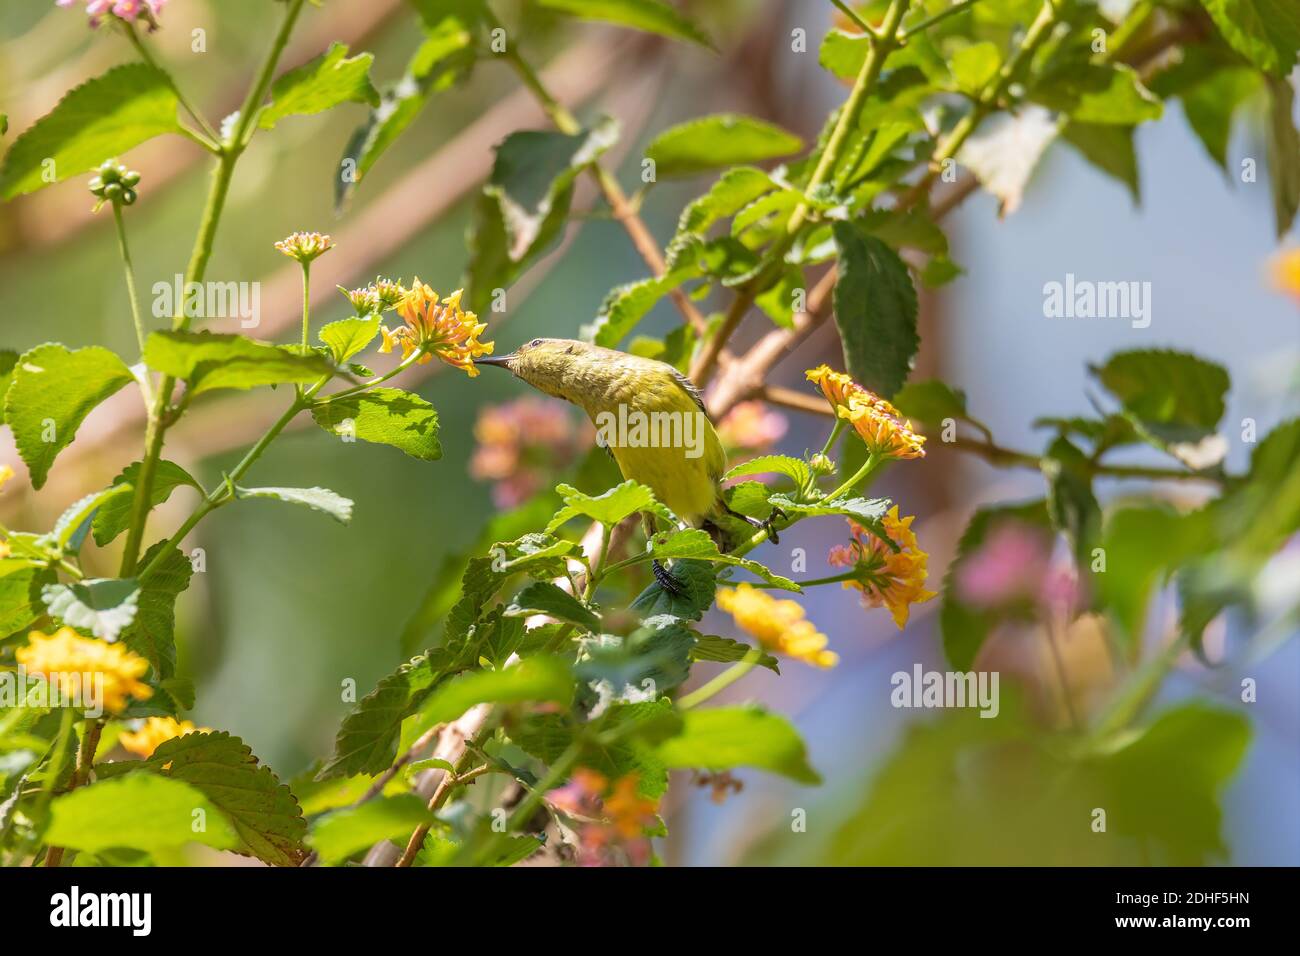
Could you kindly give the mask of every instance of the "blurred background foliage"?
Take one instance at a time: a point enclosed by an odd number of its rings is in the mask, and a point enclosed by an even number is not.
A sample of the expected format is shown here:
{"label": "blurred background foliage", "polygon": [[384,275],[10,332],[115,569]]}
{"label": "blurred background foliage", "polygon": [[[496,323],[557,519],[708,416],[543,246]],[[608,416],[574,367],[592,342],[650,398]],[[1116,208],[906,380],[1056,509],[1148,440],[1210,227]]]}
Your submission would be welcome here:
{"label": "blurred background foliage", "polygon": [[[889,702],[893,671],[945,668],[936,601],[919,609],[903,635],[880,612],[864,613],[852,593],[820,589],[802,600],[843,661],[828,673],[790,663],[780,678],[759,670],[730,695],[763,699],[798,723],[827,784],[820,792],[744,773],[745,790],[717,805],[684,774],[663,808],[671,832],[661,849],[668,863],[1297,863],[1300,859],[1300,657],[1296,642],[1250,643],[1258,624],[1233,616],[1214,622],[1206,641],[1215,669],[1184,660],[1161,690],[1154,723],[1117,756],[1071,761],[1052,670],[1032,641],[1011,637],[980,660],[1005,675],[1002,717],[895,709]],[[1062,146],[1050,151],[1020,211],[1000,220],[994,199],[976,195],[948,222],[953,258],[966,273],[922,302],[922,351],[916,378],[937,375],[966,389],[972,410],[1008,444],[1038,447],[1034,416],[1089,413],[1086,366],[1121,348],[1175,347],[1212,357],[1234,375],[1226,422],[1255,418],[1260,434],[1296,411],[1297,306],[1269,288],[1263,270],[1275,247],[1266,184],[1242,184],[1209,163],[1177,107],[1139,131],[1143,204]],[[279,441],[258,465],[260,484],[325,484],[357,502],[348,529],[301,510],[251,502],[205,523],[192,544],[206,551],[206,568],[179,603],[180,667],[198,683],[196,721],[235,732],[286,779],[326,754],[347,704],[340,689],[353,680],[360,697],[435,630],[448,560],[507,534],[483,532],[502,510],[490,482],[469,472],[482,410],[522,392],[506,375],[467,381],[434,373],[418,389],[439,409],[444,459],[432,467],[390,449],[343,444],[308,426]],[[482,62],[463,86],[433,99],[337,212],[333,188],[341,155],[366,111],[362,105],[283,123],[275,135],[258,137],[240,167],[208,275],[215,280],[261,280],[266,322],[286,266],[271,242],[299,228],[334,233],[341,247],[325,260],[350,287],[381,273],[454,289],[465,267],[469,204],[492,159],[486,145],[464,137],[518,86],[504,65]],[[718,55],[558,19],[527,4],[499,4],[534,61],[586,51],[564,76],[587,93],[579,115],[617,114],[625,126],[615,156],[629,192],[638,185],[640,151],[656,131],[695,115],[729,109],[764,117],[810,139],[844,90],[816,64],[817,42],[832,22],[832,7],[816,0],[736,0],[690,6],[721,47]],[[5,346],[101,343],[132,354],[132,333],[109,216],[90,217],[90,195],[69,185],[0,207],[0,327]],[[646,267],[584,182],[562,254],[543,262],[487,320],[501,352],[536,335],[575,336],[614,285],[644,277]],[[132,54],[44,0],[10,0],[0,10],[0,106],[18,131],[49,110],[64,90]],[[1041,477],[961,459],[932,440],[930,458],[882,481],[883,493],[904,494],[936,579],[949,564],[969,515],[983,503],[1041,497]],[[196,53],[185,29],[157,33],[161,56],[195,98],[220,116],[262,52],[269,14],[261,0],[171,0],[166,22],[203,28],[207,49]],[[198,147],[169,137],[130,155],[146,182],[130,222],[141,289],[181,272],[207,176]],[[302,63],[336,39],[375,53],[375,84],[397,82],[421,38],[410,8],[394,0],[370,0],[313,10],[285,62]],[[1156,294],[1153,327],[1042,319],[1042,285],[1065,275],[1151,280]],[[226,401],[170,436],[168,454],[210,484],[277,410],[259,395]],[[102,486],[138,454],[138,439],[125,433],[56,474],[44,496],[5,500],[6,523],[43,528],[84,488]],[[798,547],[816,575],[839,530],[809,521],[755,555],[783,574]],[[662,242],[705,178],[664,182],[645,194],[642,215]],[[1072,632],[1062,653],[1080,699],[1109,676],[1101,640]],[[824,441],[823,419],[790,411],[777,449],[798,455]],[[1261,156],[1260,103],[1249,103],[1229,142],[1230,157]],[[820,360],[841,364],[833,337],[822,334],[782,367],[787,386]],[[348,313],[328,273],[314,283],[316,323]],[[677,323],[665,301],[640,331],[659,334]],[[173,526],[193,503],[179,493],[159,513]],[[1114,840],[1091,832],[1094,807],[1108,807]],[[1244,471],[1252,447],[1233,438],[1227,466]],[[1161,590],[1150,618],[1170,622],[1174,599]],[[807,29],[809,53],[791,52],[790,30]],[[516,110],[516,126],[544,127],[540,112]],[[1242,677],[1258,681],[1257,703],[1240,702]],[[1182,485],[1170,492],[1190,506],[1204,490]],[[704,628],[727,635],[730,621],[714,614]],[[1297,578],[1295,542],[1282,555]],[[806,814],[806,829],[791,831],[792,812]],[[594,490],[610,475],[587,473]]]}

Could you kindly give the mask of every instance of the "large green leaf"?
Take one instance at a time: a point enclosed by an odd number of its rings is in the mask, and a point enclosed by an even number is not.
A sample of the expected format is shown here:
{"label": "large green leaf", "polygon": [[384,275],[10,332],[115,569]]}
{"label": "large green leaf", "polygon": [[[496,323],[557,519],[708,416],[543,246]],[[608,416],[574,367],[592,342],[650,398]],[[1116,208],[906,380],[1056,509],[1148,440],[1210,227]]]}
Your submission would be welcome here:
{"label": "large green leaf", "polygon": [[1132,126],[1071,121],[1066,124],[1061,134],[1062,138],[1077,150],[1083,157],[1100,170],[1126,186],[1134,202],[1139,202],[1141,193],[1138,164],[1133,140],[1134,130]]}
{"label": "large green leaf", "polygon": [[155,136],[180,130],[176,115],[178,102],[166,73],[145,63],[130,63],[113,69],[69,91],[52,111],[19,136],[11,146],[0,169],[0,195],[7,199],[79,175]]}
{"label": "large green leaf", "polygon": [[434,94],[446,89],[467,75],[476,58],[471,29],[473,8],[479,3],[460,3],[440,2],[433,5],[441,8],[426,18],[426,36],[409,61],[402,78],[383,90],[379,105],[371,111],[365,123],[355,132],[345,148],[344,161],[354,163],[353,176],[339,176],[336,181],[335,194],[336,207],[344,204],[353,189],[415,118]]}
{"label": "large green leaf", "polygon": [[1146,88],[1132,68],[1124,65],[1104,65],[1091,62],[1077,62],[1048,73],[1034,91],[1034,99],[1050,108],[1067,114],[1073,121],[1082,123],[1131,125],[1160,118],[1163,111],[1162,102]]}
{"label": "large green leaf", "polygon": [[807,784],[818,784],[821,778],[808,762],[805,746],[798,733],[785,718],[755,706],[740,706],[685,711],[682,734],[667,739],[658,746],[658,756],[672,769],[698,768],[717,771],[748,767],[770,771]]}
{"label": "large green leaf", "polygon": [[564,524],[577,517],[588,518],[612,527],[636,513],[648,513],[672,522],[673,517],[670,511],[655,500],[653,493],[649,488],[634,481],[628,480],[597,496],[588,495],[567,484],[557,485],[557,490],[564,499],[564,506],[552,519],[545,530],[548,534],[553,533]]}
{"label": "large green leaf", "polygon": [[696,633],[675,616],[666,614],[647,617],[641,626],[627,636],[603,634],[583,642],[574,671],[584,684],[583,695],[587,706],[596,706],[608,695],[616,699],[630,692],[657,697],[684,683],[689,676],[691,653],[696,643]]}
{"label": "large green leaf", "polygon": [[755,167],[739,166],[725,171],[706,193],[691,202],[683,211],[680,217],[677,230],[679,237],[686,234],[702,234],[717,221],[733,215],[763,195],[779,187],[767,173]]}
{"label": "large green leaf", "polygon": [[783,495],[772,495],[769,499],[770,503],[790,515],[799,514],[810,516],[842,516],[851,519],[869,530],[884,541],[893,544],[883,524],[883,519],[892,504],[889,498],[877,498],[867,499],[859,497],[841,498],[834,501],[824,501],[807,503],[797,502]]}
{"label": "large green leaf", "polygon": [[374,798],[358,806],[336,809],[313,821],[307,842],[325,864],[336,864],[380,841],[402,839],[402,843],[418,827],[433,822],[434,815],[416,794],[407,793]]}
{"label": "large green leaf", "polygon": [[379,97],[368,76],[374,54],[364,53],[347,59],[348,47],[335,41],[327,51],[311,61],[280,76],[272,85],[269,104],[259,113],[258,124],[265,129],[271,129],[279,120],[292,115],[308,115],[321,112],[345,102],[363,102],[377,108]]}
{"label": "large green leaf", "polygon": [[1230,379],[1224,367],[1190,354],[1163,350],[1136,350],[1113,354],[1104,365],[1090,367],[1091,372],[1122,404],[1135,423],[1146,432],[1145,436],[1163,446],[1175,443],[1195,441],[1212,431],[1223,416]]}
{"label": "large green leaf", "polygon": [[49,844],[94,853],[113,848],[127,848],[151,851],[171,849],[194,841],[219,849],[234,849],[241,843],[236,829],[208,797],[197,788],[181,781],[149,773],[133,773],[117,778],[98,781],[54,799],[50,806],[51,822],[44,835]]}
{"label": "large green leaf", "polygon": [[297,866],[306,854],[302,844],[307,826],[297,801],[287,785],[282,784],[268,767],[261,764],[242,740],[225,732],[194,732],[164,742],[140,766],[169,779],[186,783],[206,796],[229,820],[239,837],[239,845],[228,848],[253,856],[271,865]]}
{"label": "large green leaf", "polygon": [[550,131],[520,131],[510,134],[497,148],[493,169],[476,205],[474,229],[471,238],[471,256],[465,284],[470,296],[470,308],[481,313],[489,309],[495,289],[507,288],[529,262],[542,253],[558,236],[567,216],[575,178],[617,140],[618,124],[606,116],[592,127],[572,135]]}
{"label": "large green leaf", "polygon": [[694,23],[671,5],[661,0],[538,0],[539,5],[555,11],[587,19],[603,21],[672,38],[696,43],[712,49],[713,45],[708,36]]}
{"label": "large green leaf", "polygon": [[336,739],[333,755],[318,773],[316,779],[321,780],[360,773],[377,774],[389,767],[397,754],[397,744],[403,720],[415,712],[438,684],[450,676],[455,665],[452,653],[441,648],[428,651],[406,663],[380,681],[375,690],[365,697],[343,721]]}
{"label": "large green leaf", "polygon": [[19,453],[28,466],[33,487],[39,489],[44,485],[54,459],[72,440],[85,417],[97,406],[132,380],[131,372],[114,353],[97,345],[72,351],[59,344],[45,344],[24,353],[14,369],[13,379],[5,398],[5,418],[12,430]]}
{"label": "large green leaf", "polygon": [[808,463],[800,459],[782,455],[764,455],[749,460],[733,467],[724,476],[725,480],[774,472],[784,474],[793,481],[798,492],[804,491],[812,487],[813,475]]}
{"label": "large green leaf", "polygon": [[759,162],[793,154],[802,150],[804,145],[801,138],[773,124],[741,114],[725,113],[697,118],[670,128],[657,136],[646,148],[645,155],[655,163],[656,174],[660,176],[682,176],[734,165]]}
{"label": "large green leaf", "polygon": [[1285,77],[1295,65],[1300,44],[1300,7],[1290,0],[1200,0],[1228,43],[1239,53],[1260,69],[1279,77]]}
{"label": "large green leaf", "polygon": [[193,394],[224,388],[245,389],[283,383],[311,383],[333,372],[334,366],[323,356],[316,353],[303,354],[283,347],[232,334],[220,334],[207,331],[162,331],[151,333],[146,342],[144,358],[149,367],[170,376],[187,382]]}
{"label": "large green leaf", "polygon": [[716,591],[716,571],[711,563],[702,561],[679,560],[674,563],[671,573],[676,583],[676,591],[665,589],[657,580],[650,583],[632,602],[630,609],[645,618],[662,615],[668,615],[687,620],[699,620],[712,605]]}
{"label": "large green leaf", "polygon": [[899,390],[907,379],[920,344],[917,328],[918,307],[916,293],[906,266],[894,250],[877,237],[865,234],[853,223],[836,221],[832,227],[839,252],[839,273],[833,296],[835,319],[840,332],[847,370],[856,381],[887,398]]}
{"label": "large green leaf", "polygon": [[[94,515],[92,524],[95,541],[101,547],[107,544],[129,526],[134,498],[135,487],[141,463],[135,462],[125,468],[114,480],[110,490],[112,494],[103,500]],[[201,485],[179,465],[167,460],[160,460],[157,464],[151,489],[150,508],[155,507],[168,499],[175,488],[186,485],[202,491]]]}
{"label": "large green leaf", "polygon": [[312,409],[313,418],[322,427],[347,441],[353,439],[392,446],[417,459],[431,461],[441,458],[441,448],[438,436],[438,415],[433,406],[416,394],[392,388],[373,388],[361,394],[317,404]]}
{"label": "large green leaf", "polygon": [[698,268],[680,268],[657,277],[651,277],[618,286],[610,291],[601,305],[594,322],[584,330],[584,336],[602,347],[615,348],[623,340],[663,297],[689,279],[698,275]]}

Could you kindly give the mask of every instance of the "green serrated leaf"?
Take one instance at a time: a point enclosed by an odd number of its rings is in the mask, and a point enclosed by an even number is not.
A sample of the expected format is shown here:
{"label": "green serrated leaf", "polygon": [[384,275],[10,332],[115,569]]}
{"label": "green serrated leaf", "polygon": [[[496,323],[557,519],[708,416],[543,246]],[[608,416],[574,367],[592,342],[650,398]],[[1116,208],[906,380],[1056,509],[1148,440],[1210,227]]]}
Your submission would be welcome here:
{"label": "green serrated leaf", "polygon": [[784,474],[794,482],[798,492],[812,487],[813,476],[809,465],[804,460],[782,455],[764,455],[739,464],[726,473],[724,480],[773,472]]}
{"label": "green serrated leaf", "polygon": [[46,344],[23,353],[13,371],[13,380],[5,396],[5,420],[10,425],[20,455],[28,466],[33,487],[39,489],[44,485],[54,459],[74,438],[77,430],[90,411],[133,380],[129,368],[109,349],[95,346],[72,350],[58,344]]}
{"label": "green serrated leaf", "polygon": [[852,223],[836,221],[832,227],[839,252],[839,275],[833,294],[835,319],[841,335],[847,371],[857,382],[887,398],[891,397],[905,384],[920,344],[917,329],[917,297],[907,267],[893,250],[879,238],[866,234]]}
{"label": "green serrated leaf", "polygon": [[[742,660],[752,650],[751,646],[733,638],[711,635],[699,635],[691,652],[691,660],[730,663]],[[756,663],[779,674],[780,670],[777,658],[763,652]]]}
{"label": "green serrated leaf", "polygon": [[13,372],[19,358],[19,352],[9,349],[0,349],[0,425],[4,424],[5,420],[4,404],[6,395],[13,378]]}
{"label": "green serrated leaf", "polygon": [[556,11],[585,19],[603,21],[672,38],[696,43],[710,49],[714,49],[712,41],[696,24],[663,0],[537,0],[540,6]]}
{"label": "green serrated leaf", "polygon": [[360,773],[377,774],[390,766],[397,754],[397,745],[402,722],[414,713],[440,683],[450,677],[455,666],[453,655],[444,648],[430,650],[400,666],[396,671],[382,679],[374,690],[362,700],[344,720],[337,736],[333,754],[316,776],[317,781]]}
{"label": "green serrated leaf", "polygon": [[207,331],[163,331],[151,333],[146,341],[144,356],[146,364],[157,371],[187,382],[193,394],[224,388],[245,389],[284,383],[311,383],[334,372],[334,366],[322,355],[315,352],[306,353],[232,334],[220,334]]}
{"label": "green serrated leaf", "polygon": [[1260,69],[1277,77],[1287,76],[1296,63],[1300,42],[1300,8],[1287,0],[1201,0],[1202,4],[1230,46]]}
{"label": "green serrated leaf", "polygon": [[314,405],[311,413],[319,426],[346,440],[357,439],[373,443],[390,445],[417,459],[431,461],[441,458],[441,447],[438,438],[438,415],[433,406],[416,394],[393,388],[372,388],[361,394]]}
{"label": "green serrated leaf", "polygon": [[298,866],[307,854],[302,844],[307,825],[297,801],[287,785],[281,784],[271,769],[261,764],[241,739],[225,732],[200,731],[173,738],[159,745],[152,755],[137,766],[170,780],[183,782],[203,794],[219,809],[238,835],[238,845],[226,847],[276,866]]}
{"label": "green serrated leaf", "polygon": [[347,59],[348,47],[335,41],[326,52],[313,60],[280,76],[271,87],[270,102],[260,113],[257,124],[264,129],[272,129],[280,119],[293,115],[309,115],[321,112],[346,102],[362,102],[374,107],[379,106],[379,96],[368,77],[374,54],[364,53]]}
{"label": "green serrated leaf", "polygon": [[470,295],[469,305],[475,312],[484,313],[490,306],[494,288],[507,288],[529,262],[542,253],[558,236],[569,209],[575,178],[617,140],[618,124],[607,116],[589,128],[572,135],[548,131],[521,131],[510,134],[497,148],[493,169],[475,208],[475,223],[471,239],[471,256],[465,283]]}
{"label": "green serrated leaf", "polygon": [[806,784],[819,784],[821,778],[808,762],[804,744],[797,732],[784,718],[756,706],[687,710],[683,716],[684,724],[681,734],[659,744],[658,755],[670,769],[697,768],[719,771],[743,767],[752,767],[776,773]]}
{"label": "green serrated leaf", "polygon": [[804,503],[796,502],[783,495],[773,495],[768,498],[770,503],[788,514],[802,514],[810,516],[843,516],[851,519],[869,530],[880,539],[897,547],[886,531],[882,520],[893,502],[887,498],[876,498],[868,499],[857,497],[827,501]]}
{"label": "green serrated leaf", "polygon": [[341,523],[346,524],[350,521],[354,502],[326,488],[291,488],[273,487],[249,488],[237,487],[236,498],[268,498],[303,506],[330,516]]}
{"label": "green serrated leaf", "polygon": [[679,560],[674,565],[671,572],[677,584],[677,592],[667,590],[657,581],[653,582],[635,598],[629,608],[644,618],[667,615],[687,620],[699,620],[712,605],[716,591],[716,573],[711,563],[701,561]]}
{"label": "green serrated leaf", "polygon": [[45,567],[36,566],[24,560],[6,558],[0,560],[0,640],[28,627],[45,613],[45,607],[41,597],[42,589],[55,581],[55,571]]}
{"label": "green serrated leaf", "polygon": [[365,349],[378,334],[382,316],[377,313],[367,317],[357,317],[340,320],[327,324],[320,329],[318,334],[320,339],[330,350],[336,363],[342,364]]}
{"label": "green serrated leaf", "polygon": [[1121,402],[1125,410],[1155,442],[1163,446],[1178,442],[1196,441],[1213,431],[1224,414],[1226,393],[1231,382],[1224,367],[1190,354],[1165,350],[1135,350],[1113,354],[1103,366],[1091,366],[1090,371],[1112,395]]}
{"label": "green serrated leaf", "polygon": [[158,542],[147,550],[140,562],[140,567],[148,570],[139,577],[140,588],[135,619],[122,633],[121,640],[131,650],[150,661],[155,676],[164,683],[173,676],[176,660],[174,633],[175,605],[178,596],[188,588],[193,572],[191,561],[176,547],[154,568],[153,561],[167,546],[167,542]]}
{"label": "green serrated leaf", "polygon": [[165,72],[145,63],[131,63],[113,68],[69,91],[50,113],[40,119],[13,142],[0,169],[0,195],[7,200],[83,173],[149,139],[165,133],[181,131],[177,119],[177,97]]}
{"label": "green serrated leaf", "polygon": [[544,614],[566,622],[573,623],[586,630],[595,631],[600,630],[600,620],[592,611],[570,593],[547,581],[536,581],[529,584],[516,595],[505,612],[510,617],[522,617],[537,614]]}
{"label": "green serrated leaf", "polygon": [[628,480],[597,496],[588,495],[567,484],[557,485],[557,491],[563,498],[565,505],[552,519],[545,530],[549,534],[553,533],[564,524],[576,517],[585,517],[612,527],[634,514],[649,513],[671,522],[675,520],[671,512],[655,500],[653,493],[649,488],[634,481]]}
{"label": "green serrated leaf", "polygon": [[[129,526],[134,499],[135,486],[141,463],[135,462],[124,469],[114,480],[109,490],[111,494],[100,504],[92,523],[94,537],[97,545],[103,547]],[[168,499],[175,488],[186,485],[202,492],[201,485],[179,465],[167,460],[158,460],[151,490],[150,508],[155,507]]]}

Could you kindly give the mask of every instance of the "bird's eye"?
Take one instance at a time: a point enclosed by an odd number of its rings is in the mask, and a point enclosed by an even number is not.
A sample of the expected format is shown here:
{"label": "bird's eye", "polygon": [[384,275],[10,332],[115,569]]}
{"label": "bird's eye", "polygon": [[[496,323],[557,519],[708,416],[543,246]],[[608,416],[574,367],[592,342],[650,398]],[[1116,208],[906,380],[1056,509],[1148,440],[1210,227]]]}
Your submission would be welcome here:
{"label": "bird's eye", "polygon": [[542,344],[542,339],[539,338],[534,340],[530,343],[530,347],[536,347]]}

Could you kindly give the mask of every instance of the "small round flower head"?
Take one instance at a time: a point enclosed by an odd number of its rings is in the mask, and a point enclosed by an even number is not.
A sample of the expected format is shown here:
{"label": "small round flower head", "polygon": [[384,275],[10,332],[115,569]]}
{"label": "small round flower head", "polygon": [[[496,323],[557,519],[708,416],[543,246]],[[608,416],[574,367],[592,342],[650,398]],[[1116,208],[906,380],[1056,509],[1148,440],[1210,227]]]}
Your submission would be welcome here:
{"label": "small round flower head", "polygon": [[96,174],[89,182],[89,189],[102,203],[111,202],[117,205],[133,205],[137,198],[137,188],[141,178],[140,173],[129,169],[115,160],[110,159],[101,164]]}
{"label": "small round flower head", "polygon": [[735,589],[723,588],[717,591],[717,607],[731,614],[739,627],[757,639],[765,649],[823,668],[834,667],[838,661],[838,655],[826,648],[828,640],[806,617],[803,607],[793,600],[772,598],[769,594],[746,583],[740,583]]}
{"label": "small round flower head", "polygon": [[401,346],[404,360],[414,353],[419,352],[418,364],[425,364],[434,356],[474,377],[480,373],[473,363],[474,358],[493,353],[494,342],[479,342],[479,337],[486,328],[486,324],[478,322],[475,313],[462,311],[460,304],[463,290],[457,290],[443,300],[417,277],[396,307],[406,325],[393,330],[381,328],[383,343],[379,351],[388,353],[396,344]]}
{"label": "small round flower head", "polygon": [[913,432],[910,421],[905,421],[896,407],[886,400],[856,383],[847,375],[833,371],[826,364],[806,372],[807,379],[817,384],[840,418],[847,420],[863,440],[870,452],[883,458],[910,459],[923,457],[925,438]]}
{"label": "small round flower head", "polygon": [[172,717],[147,717],[135,731],[123,731],[119,738],[119,743],[128,751],[144,758],[149,758],[159,746],[169,740],[196,732],[206,732],[209,728],[200,728],[190,721],[178,721]]}
{"label": "small round flower head", "polygon": [[888,607],[899,630],[903,629],[908,619],[911,605],[930,601],[937,593],[926,589],[928,553],[920,549],[911,525],[915,516],[900,518],[895,505],[883,519],[884,528],[889,537],[898,547],[897,552],[885,542],[855,522],[849,521],[852,540],[848,546],[837,546],[831,550],[828,560],[831,565],[853,568],[857,576],[844,582],[844,587],[860,590],[866,607]]}
{"label": "small round flower head", "polygon": [[349,290],[340,287],[340,289],[353,307],[356,315],[362,317],[372,315],[380,311],[380,302],[372,287],[365,287]]}
{"label": "small round flower head", "polygon": [[399,281],[378,276],[369,287],[377,297],[382,309],[386,311],[395,309],[409,293],[406,287]]}
{"label": "small round flower head", "polygon": [[144,22],[151,31],[158,27],[158,17],[168,0],[56,0],[56,5],[63,7],[71,7],[83,2],[91,27],[97,27],[105,16],[112,16],[129,23]]}
{"label": "small round flower head", "polygon": [[91,692],[91,687],[83,687],[83,682],[102,676],[104,709],[113,714],[119,713],[126,708],[130,698],[146,700],[152,695],[153,689],[139,680],[149,669],[148,661],[128,650],[125,646],[83,637],[66,625],[52,635],[37,631],[30,632],[28,645],[15,651],[16,660],[30,673],[42,676],[66,698],[83,697]]}
{"label": "small round flower head", "polygon": [[285,238],[275,243],[275,247],[285,255],[296,260],[304,265],[309,263],[333,247],[334,243],[330,236],[314,232],[296,232]]}

